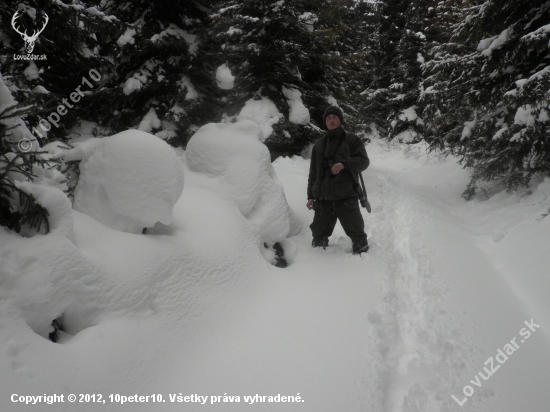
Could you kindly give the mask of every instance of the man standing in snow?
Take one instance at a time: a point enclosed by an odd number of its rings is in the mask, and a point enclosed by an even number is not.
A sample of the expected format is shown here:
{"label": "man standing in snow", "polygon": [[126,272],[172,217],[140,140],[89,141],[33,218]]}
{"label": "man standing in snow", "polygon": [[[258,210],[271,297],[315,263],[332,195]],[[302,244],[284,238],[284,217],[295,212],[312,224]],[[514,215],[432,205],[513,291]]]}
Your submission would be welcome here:
{"label": "man standing in snow", "polygon": [[357,192],[355,188],[356,180],[352,173],[358,174],[367,169],[370,162],[364,146],[358,136],[346,132],[342,127],[343,115],[341,109],[335,106],[330,106],[325,110],[323,118],[329,132],[314,144],[311,159],[307,192],[308,197],[307,208],[315,210],[314,222],[310,225],[313,237],[312,246],[326,248],[328,244],[328,238],[332,233],[338,219],[347,235],[351,238],[353,245],[353,254],[359,254],[368,250],[367,236],[364,231],[364,222],[360,211]]}

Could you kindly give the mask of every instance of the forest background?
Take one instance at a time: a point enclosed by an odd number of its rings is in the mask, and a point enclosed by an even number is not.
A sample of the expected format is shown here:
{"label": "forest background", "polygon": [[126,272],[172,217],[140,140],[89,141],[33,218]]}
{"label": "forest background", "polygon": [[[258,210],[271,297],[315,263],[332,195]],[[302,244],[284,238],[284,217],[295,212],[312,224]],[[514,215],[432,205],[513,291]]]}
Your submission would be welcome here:
{"label": "forest background", "polygon": [[[351,0],[263,0],[131,1],[94,0],[66,2],[60,0],[5,1],[0,4],[0,57],[3,92],[0,103],[0,224],[17,229],[23,219],[41,219],[41,208],[11,180],[10,174],[21,173],[33,179],[35,168],[45,164],[39,148],[56,141],[70,145],[74,130],[85,123],[95,137],[107,136],[131,128],[139,128],[182,148],[200,127],[211,122],[231,122],[247,104],[256,101],[271,109],[271,130],[263,138],[273,158],[305,154],[309,146],[323,134],[322,112],[331,103],[344,109],[346,129],[364,136],[372,131],[384,138],[409,143],[427,142],[429,149],[458,157],[462,165],[470,171],[471,179],[463,194],[467,199],[476,195],[483,181],[512,191],[550,173],[549,104],[550,76],[550,1],[532,0],[355,1]],[[36,40],[33,54],[46,56],[46,60],[20,60],[17,56],[26,54],[25,43],[12,24],[17,10],[16,28],[29,34],[42,28],[47,14],[49,21]],[[80,86],[83,96],[48,131],[45,121]],[[26,136],[36,140],[32,152],[21,151],[16,144]],[[64,165],[68,180],[75,174],[69,165]]]}

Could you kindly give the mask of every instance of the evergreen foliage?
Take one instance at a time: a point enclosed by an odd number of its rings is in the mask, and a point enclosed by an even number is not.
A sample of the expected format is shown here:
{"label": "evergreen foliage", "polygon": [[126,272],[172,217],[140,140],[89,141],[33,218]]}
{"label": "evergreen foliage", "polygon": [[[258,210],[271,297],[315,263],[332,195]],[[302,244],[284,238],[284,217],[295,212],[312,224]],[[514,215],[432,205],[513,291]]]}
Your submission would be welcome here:
{"label": "evergreen foliage", "polygon": [[424,123],[421,116],[422,109],[419,101],[422,78],[421,65],[426,57],[429,41],[437,34],[431,29],[435,13],[430,1],[418,0],[410,2],[399,0],[389,0],[385,2],[359,3],[358,7],[363,20],[360,26],[360,31],[366,40],[363,47],[364,61],[364,88],[361,92],[362,100],[359,102],[363,116],[375,122],[384,135],[391,139],[396,138],[410,143],[420,141],[424,133]]}
{"label": "evergreen foliage", "polygon": [[16,232],[31,236],[35,233],[41,233],[45,234],[49,232],[48,211],[38,203],[32,194],[27,193],[18,187],[15,181],[24,179],[32,181],[34,177],[33,168],[36,165],[44,166],[44,162],[40,158],[39,153],[33,151],[23,152],[17,149],[17,144],[10,139],[15,129],[21,126],[6,126],[5,120],[16,117],[23,112],[29,113],[29,110],[18,105],[6,108],[0,114],[0,224]]}
{"label": "evergreen foliage", "polygon": [[[82,120],[94,122],[102,136],[135,127],[153,133],[174,145],[183,147],[198,128],[208,122],[233,121],[248,101],[270,99],[281,115],[264,141],[274,156],[299,154],[322,134],[324,108],[335,103],[344,109],[347,130],[358,132],[375,126],[384,137],[411,143],[426,139],[431,149],[458,156],[464,166],[471,171],[471,181],[464,195],[472,197],[482,181],[497,182],[510,190],[527,185],[535,174],[550,175],[549,110],[550,68],[548,46],[550,38],[550,1],[538,0],[499,1],[495,0],[391,0],[379,1],[331,0],[211,0],[179,1],[175,0],[120,2],[112,0],[7,0],[0,4],[0,68],[14,98],[21,103],[17,114],[43,145],[54,140],[69,140],[69,129]],[[42,26],[47,12],[49,23],[37,39],[33,53],[47,56],[47,60],[25,61],[12,56],[25,53],[25,44],[10,23],[18,10],[18,26],[29,33]],[[85,94],[49,132],[38,126],[79,86]],[[235,77],[233,89],[221,89],[216,79],[216,70],[225,63]],[[3,137],[3,156],[19,155],[32,179],[32,161],[6,145]],[[293,99],[303,104],[310,117],[291,118]],[[78,179],[77,163],[66,168],[69,191]],[[7,211],[7,184],[4,178],[3,207]],[[90,78],[91,69],[102,76],[98,81]]]}
{"label": "evergreen foliage", "polygon": [[[60,105],[63,98],[67,98],[82,82],[82,78],[89,78],[89,70],[93,69],[104,73],[111,64],[108,58],[101,55],[100,50],[104,50],[116,28],[116,19],[105,15],[94,8],[87,8],[80,4],[65,4],[60,1],[51,3],[38,0],[31,0],[23,2],[9,0],[0,5],[0,16],[2,23],[2,74],[11,78],[13,96],[21,102],[31,99],[34,106],[57,101]],[[42,25],[46,8],[49,21],[45,29],[37,39],[33,53],[40,56],[46,55],[46,60],[27,61],[14,59],[14,55],[24,54],[24,43],[20,35],[10,28],[13,14],[18,10],[21,15],[19,22],[22,30],[32,33],[34,29]],[[77,105],[74,109],[69,110],[57,127],[52,127],[50,131],[38,129],[44,137],[48,135],[49,139],[66,139],[68,130],[84,113],[89,119],[95,113],[79,112],[81,105]],[[26,119],[31,127],[37,127],[40,119],[45,117],[27,115]],[[83,86],[82,90],[88,92],[87,88]],[[55,110],[56,105],[51,108]]]}
{"label": "evergreen foliage", "polygon": [[532,176],[538,173],[550,174],[550,144],[548,136],[550,118],[548,114],[550,67],[547,45],[550,37],[550,1],[518,1],[505,3],[489,0],[468,9],[469,13],[462,23],[458,25],[452,39],[457,45],[448,48],[449,53],[440,55],[428,66],[430,75],[426,82],[427,101],[435,120],[430,123],[432,145],[458,155],[466,168],[472,169],[471,181],[464,194],[468,199],[475,194],[479,181],[494,181],[503,184],[506,189],[512,190],[520,186],[527,186]]}
{"label": "evergreen foliage", "polygon": [[[306,146],[321,136],[320,129],[324,127],[322,113],[333,99],[340,99],[344,108],[351,99],[347,98],[346,87],[346,70],[347,60],[345,54],[350,52],[345,40],[345,23],[341,17],[350,13],[351,1],[328,1],[316,2],[304,0],[292,2],[275,2],[268,0],[222,1],[213,17],[212,36],[223,51],[221,56],[236,77],[235,85],[227,94],[227,115],[236,116],[249,99],[259,100],[265,97],[272,101],[283,116],[274,127],[274,133],[264,142],[275,155],[291,155],[300,153]],[[301,100],[310,113],[310,122],[296,122],[291,119],[290,112],[289,92],[298,91]],[[348,104],[349,112],[353,112],[353,107]]]}
{"label": "evergreen foliage", "polygon": [[175,145],[185,145],[193,133],[203,124],[221,119],[219,90],[215,84],[213,58],[203,50],[208,48],[202,38],[209,11],[198,2],[185,2],[170,0],[156,2],[142,1],[127,3],[101,1],[98,5],[106,14],[116,16],[120,22],[118,31],[106,47],[106,57],[113,63],[106,70],[107,80],[100,91],[86,101],[83,111],[96,110],[96,120],[114,133],[133,127],[155,134]]}

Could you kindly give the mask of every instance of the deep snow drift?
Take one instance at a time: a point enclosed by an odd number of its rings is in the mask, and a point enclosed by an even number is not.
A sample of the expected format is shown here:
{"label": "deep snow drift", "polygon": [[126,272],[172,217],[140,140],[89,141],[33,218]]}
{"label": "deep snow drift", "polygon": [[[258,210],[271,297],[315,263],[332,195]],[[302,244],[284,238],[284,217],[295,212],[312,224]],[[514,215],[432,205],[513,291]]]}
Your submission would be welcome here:
{"label": "deep snow drift", "polygon": [[258,227],[261,242],[272,246],[275,242],[283,242],[290,235],[297,233],[296,223],[291,234],[291,216],[282,185],[278,180],[270,160],[270,155],[266,146],[260,142],[261,132],[257,124],[247,120],[240,120],[233,124],[208,124],[200,128],[187,144],[186,157],[187,163],[191,171],[210,178],[202,182],[204,186],[230,200],[237,205],[242,215]]}
{"label": "deep snow drift", "polygon": [[182,193],[184,182],[183,171],[179,159],[169,145],[160,139],[148,133],[137,130],[128,130],[109,137],[89,139],[81,143],[77,147],[62,154],[64,161],[73,161],[80,160],[80,177],[75,192],[74,209],[84,213],[111,228],[138,234],[145,228],[152,227],[158,222],[168,225],[172,222],[172,210]]}
{"label": "deep snow drift", "polygon": [[[177,411],[181,410],[336,411],[544,411],[550,402],[547,384],[550,378],[549,336],[550,312],[547,245],[550,238],[548,210],[549,179],[536,183],[531,192],[497,193],[468,202],[460,198],[468,176],[453,160],[427,156],[423,146],[391,145],[375,139],[367,148],[372,166],[363,174],[374,212],[364,215],[371,246],[367,255],[351,256],[351,243],[338,224],[327,250],[311,249],[308,226],[314,213],[305,209],[308,161],[299,157],[278,159],[271,165],[259,141],[261,133],[248,122],[231,125],[208,125],[201,129],[186,153],[175,150],[185,174],[185,189],[174,206],[171,224],[156,224],[146,235],[117,231],[74,209],[72,236],[61,230],[27,239],[0,227],[0,282],[1,410],[66,411]],[[262,242],[283,239],[291,264],[287,269],[276,268],[267,261]],[[12,395],[64,395],[65,403],[26,405],[11,402]],[[109,394],[127,396],[161,394],[164,402],[113,404]],[[290,395],[301,402],[246,403],[244,396]],[[58,344],[46,339],[51,321],[60,316],[66,329]],[[170,395],[208,395],[206,404],[172,402]],[[101,394],[105,404],[79,403],[80,394]],[[506,351],[513,338],[518,346],[501,365],[498,350]],[[532,318],[537,325],[527,338],[520,332]],[[497,369],[490,377],[483,367],[491,356]],[[239,396],[240,402],[223,402],[223,395]],[[237,148],[252,147],[246,160]],[[68,403],[67,395],[77,394],[77,403]],[[209,154],[197,164],[199,152]],[[220,141],[220,130],[230,141]]]}

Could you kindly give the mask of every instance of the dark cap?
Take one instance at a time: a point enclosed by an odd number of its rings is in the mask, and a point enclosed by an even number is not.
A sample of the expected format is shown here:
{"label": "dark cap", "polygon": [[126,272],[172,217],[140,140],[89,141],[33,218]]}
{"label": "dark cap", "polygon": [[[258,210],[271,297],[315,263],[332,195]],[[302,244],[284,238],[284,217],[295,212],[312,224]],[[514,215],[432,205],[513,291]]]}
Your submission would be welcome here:
{"label": "dark cap", "polygon": [[339,107],[335,106],[329,106],[325,111],[323,117],[323,122],[326,123],[326,117],[329,115],[335,115],[339,117],[341,123],[343,123],[344,122],[342,110]]}

